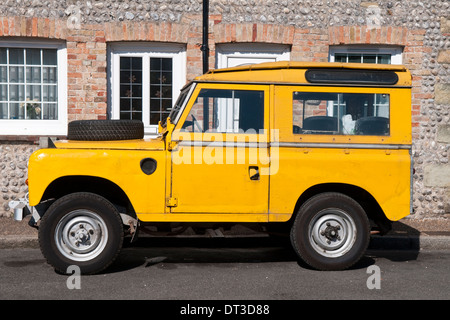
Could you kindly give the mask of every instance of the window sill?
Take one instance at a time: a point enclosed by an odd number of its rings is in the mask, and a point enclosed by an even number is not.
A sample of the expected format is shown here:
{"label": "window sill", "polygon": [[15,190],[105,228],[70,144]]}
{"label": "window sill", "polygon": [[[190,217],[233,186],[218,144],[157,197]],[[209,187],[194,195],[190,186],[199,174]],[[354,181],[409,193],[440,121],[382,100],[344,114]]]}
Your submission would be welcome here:
{"label": "window sill", "polygon": [[53,140],[66,139],[66,136],[54,136],[48,137],[50,136],[36,135],[0,135],[0,144],[4,143],[9,144],[13,143],[16,144],[21,144],[38,145],[42,148],[44,148],[48,146],[48,138],[51,138]]}

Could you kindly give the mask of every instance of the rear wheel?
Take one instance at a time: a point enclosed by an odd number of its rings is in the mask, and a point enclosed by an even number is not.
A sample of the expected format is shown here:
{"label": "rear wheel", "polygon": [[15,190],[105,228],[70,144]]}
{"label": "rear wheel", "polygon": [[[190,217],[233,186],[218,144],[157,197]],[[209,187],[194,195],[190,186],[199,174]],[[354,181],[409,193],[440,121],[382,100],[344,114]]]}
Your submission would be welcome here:
{"label": "rear wheel", "polygon": [[353,199],[345,195],[338,193],[323,193],[313,197],[304,203],[300,208],[291,230],[291,242],[296,252],[300,258],[313,268],[321,270],[340,270],[348,268],[358,261],[366,250],[369,242],[370,230],[370,225],[366,214],[362,207]]}
{"label": "rear wheel", "polygon": [[116,208],[107,199],[91,193],[75,193],[60,198],[51,205],[43,217],[39,229],[39,241],[42,253],[50,264],[59,272],[65,273],[70,265],[77,265],[83,274],[98,273],[107,267],[115,260],[121,249],[123,241],[123,227],[121,218]]}

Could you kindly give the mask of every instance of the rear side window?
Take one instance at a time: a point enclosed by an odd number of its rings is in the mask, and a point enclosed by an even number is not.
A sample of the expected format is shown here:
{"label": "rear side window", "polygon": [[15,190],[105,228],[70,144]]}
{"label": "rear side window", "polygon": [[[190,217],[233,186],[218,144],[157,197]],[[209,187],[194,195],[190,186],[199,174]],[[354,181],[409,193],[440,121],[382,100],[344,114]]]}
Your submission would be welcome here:
{"label": "rear side window", "polygon": [[346,135],[365,135],[390,136],[390,121],[389,117],[390,111],[389,94],[343,93],[315,92],[293,92],[293,134],[323,134]]}

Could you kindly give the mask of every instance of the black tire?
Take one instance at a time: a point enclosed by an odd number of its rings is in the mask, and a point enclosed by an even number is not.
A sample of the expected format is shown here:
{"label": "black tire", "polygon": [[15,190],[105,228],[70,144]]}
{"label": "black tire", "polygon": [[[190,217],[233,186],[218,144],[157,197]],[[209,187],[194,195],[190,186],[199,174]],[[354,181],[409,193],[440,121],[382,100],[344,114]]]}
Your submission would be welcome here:
{"label": "black tire", "polygon": [[48,263],[54,267],[56,271],[66,274],[69,265],[75,265],[79,267],[82,274],[92,274],[100,272],[109,266],[116,258],[122,247],[124,234],[122,220],[117,210],[108,200],[95,194],[81,192],[67,195],[55,201],[49,208],[41,220],[38,237],[41,250]]}
{"label": "black tire", "polygon": [[144,126],[142,121],[138,120],[78,120],[68,123],[68,140],[95,141],[122,140],[142,139],[144,136]]}
{"label": "black tire", "polygon": [[346,269],[358,262],[367,249],[370,238],[370,226],[369,221],[365,212],[358,202],[343,194],[330,192],[319,194],[311,198],[300,207],[291,230],[291,243],[299,258],[312,267],[319,270],[341,270]]}

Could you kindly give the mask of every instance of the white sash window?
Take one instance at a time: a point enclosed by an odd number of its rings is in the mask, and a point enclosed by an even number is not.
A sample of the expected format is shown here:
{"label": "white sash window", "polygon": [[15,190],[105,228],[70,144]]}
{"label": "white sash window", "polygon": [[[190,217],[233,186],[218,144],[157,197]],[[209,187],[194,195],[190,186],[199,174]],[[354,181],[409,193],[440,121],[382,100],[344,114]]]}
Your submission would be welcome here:
{"label": "white sash window", "polygon": [[158,121],[164,121],[169,114],[182,88],[186,82],[185,49],[183,45],[173,44],[142,43],[117,43],[109,46],[109,106],[111,119],[135,119],[143,121],[146,135],[157,134]]}
{"label": "white sash window", "polygon": [[41,42],[33,41],[29,42],[9,41],[0,44],[0,135],[65,135],[67,131],[67,63],[66,51],[64,43]]}

